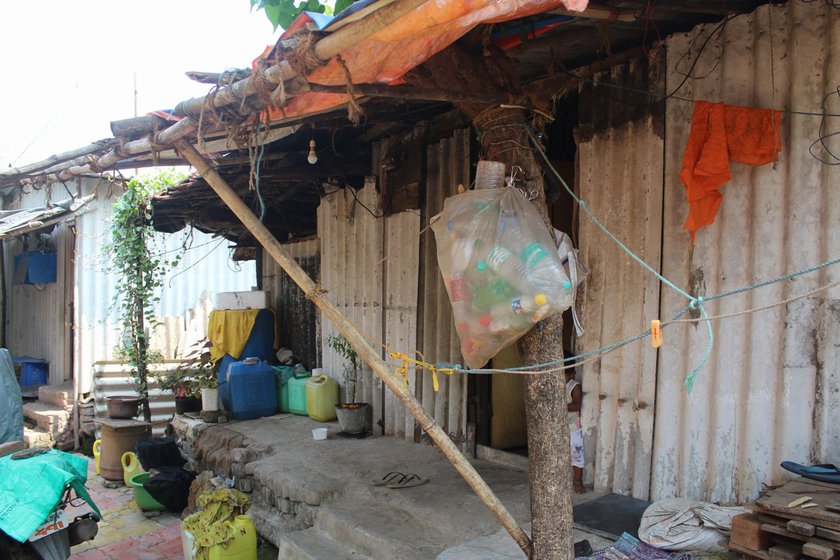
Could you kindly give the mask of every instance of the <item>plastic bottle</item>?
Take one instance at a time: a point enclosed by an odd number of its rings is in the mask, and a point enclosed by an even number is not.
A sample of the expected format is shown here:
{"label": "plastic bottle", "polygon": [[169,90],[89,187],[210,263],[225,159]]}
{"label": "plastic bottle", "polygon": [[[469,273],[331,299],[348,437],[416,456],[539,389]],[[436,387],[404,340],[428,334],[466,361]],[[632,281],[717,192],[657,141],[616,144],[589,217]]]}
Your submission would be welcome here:
{"label": "plastic bottle", "polygon": [[551,309],[549,305],[549,300],[546,294],[540,293],[532,297],[527,296],[516,297],[510,300],[511,309],[515,314],[519,314],[529,316],[533,322],[537,322],[543,319],[550,313]]}
{"label": "plastic bottle", "polygon": [[471,301],[471,294],[463,274],[457,273],[445,279],[453,310],[453,314],[457,324],[469,320]]}
{"label": "plastic bottle", "polygon": [[512,253],[504,247],[497,245],[488,254],[485,262],[487,267],[506,280],[509,284],[522,293],[531,293],[534,291],[528,279],[528,273],[523,263]]}

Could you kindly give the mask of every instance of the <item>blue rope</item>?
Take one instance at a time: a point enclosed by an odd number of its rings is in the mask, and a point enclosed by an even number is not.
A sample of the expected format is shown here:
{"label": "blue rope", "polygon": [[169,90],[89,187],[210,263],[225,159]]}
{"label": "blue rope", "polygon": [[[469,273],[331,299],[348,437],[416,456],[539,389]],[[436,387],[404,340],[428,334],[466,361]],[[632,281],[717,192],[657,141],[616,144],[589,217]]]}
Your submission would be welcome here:
{"label": "blue rope", "polygon": [[[553,166],[539,144],[530,128],[526,128],[532,143],[549,168],[567,192],[584,210],[593,222],[632,258],[666,285],[689,300],[689,305],[678,312],[661,327],[664,328],[690,310],[698,310],[707,327],[708,344],[702,358],[685,379],[684,383],[690,395],[698,375],[706,365],[711,356],[714,343],[714,334],[709,316],[704,306],[704,302],[720,299],[746,292],[826,268],[833,265],[840,263],[840,258],[836,258],[787,274],[705,298],[701,296],[694,297],[678,287],[655,270],[631,250],[601,223],[585,202],[577,196]],[[535,364],[506,369],[513,372],[537,370],[579,361],[591,356],[608,352],[645,338],[651,334],[650,328],[633,337],[580,354],[566,358]],[[464,373],[483,374],[493,370],[481,369],[463,369]]]}
{"label": "blue rope", "polygon": [[531,129],[527,127],[528,134],[536,150],[541,156],[549,168],[565,189],[569,194],[587,214],[594,223],[633,259],[650,272],[662,282],[692,302],[695,298],[677,286],[660,274],[630,249],[602,224],[595,215],[589,208],[586,202],[577,196],[553,166],[545,153],[541,148]]}

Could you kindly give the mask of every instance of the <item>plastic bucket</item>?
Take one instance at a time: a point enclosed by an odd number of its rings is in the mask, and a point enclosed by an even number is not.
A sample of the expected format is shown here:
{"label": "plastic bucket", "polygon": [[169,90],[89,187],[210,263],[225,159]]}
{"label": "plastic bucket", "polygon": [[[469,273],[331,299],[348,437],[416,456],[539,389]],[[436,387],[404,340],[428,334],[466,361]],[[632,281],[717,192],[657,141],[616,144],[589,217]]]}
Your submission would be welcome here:
{"label": "plastic bucket", "polygon": [[142,472],[130,478],[129,483],[134,490],[135,501],[139,509],[146,511],[165,511],[166,507],[161,504],[156,500],[143,488],[143,483],[151,476],[146,472]]}
{"label": "plastic bucket", "polygon": [[328,429],[326,428],[314,428],[312,430],[313,440],[327,440]]}

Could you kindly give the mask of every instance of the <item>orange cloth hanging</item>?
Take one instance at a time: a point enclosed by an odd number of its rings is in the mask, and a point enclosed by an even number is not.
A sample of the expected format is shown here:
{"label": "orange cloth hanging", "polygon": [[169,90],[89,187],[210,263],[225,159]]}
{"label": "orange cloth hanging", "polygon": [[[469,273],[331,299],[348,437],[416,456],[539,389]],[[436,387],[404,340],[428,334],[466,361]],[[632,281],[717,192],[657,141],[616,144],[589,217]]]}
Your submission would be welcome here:
{"label": "orange cloth hanging", "polygon": [[691,232],[692,244],[699,228],[713,223],[723,198],[718,188],[731,180],[730,161],[752,165],[761,165],[776,161],[781,150],[781,112],[772,110],[741,107],[703,101],[697,101],[694,108],[691,129],[684,157],[682,170],[680,176],[685,186],[690,209],[684,228]]}

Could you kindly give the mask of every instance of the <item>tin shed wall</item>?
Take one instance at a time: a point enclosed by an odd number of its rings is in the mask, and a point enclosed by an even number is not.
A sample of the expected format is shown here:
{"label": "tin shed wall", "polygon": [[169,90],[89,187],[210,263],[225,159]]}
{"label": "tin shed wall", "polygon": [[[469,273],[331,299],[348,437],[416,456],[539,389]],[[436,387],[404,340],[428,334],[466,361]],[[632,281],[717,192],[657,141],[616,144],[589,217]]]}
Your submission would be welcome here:
{"label": "tin shed wall", "polygon": [[[72,300],[74,231],[72,218],[55,225],[49,234],[48,245],[56,254],[56,282],[31,285],[14,283],[14,256],[26,250],[35,250],[38,243],[39,233],[30,234],[28,244],[24,245],[24,238],[18,237],[3,241],[6,272],[6,346],[14,356],[26,356],[49,361],[49,384],[59,384],[72,378],[72,344],[73,304]],[[67,199],[78,189],[78,182],[69,182],[66,188],[31,190],[25,193],[20,192],[20,197],[10,205],[9,209],[41,208]]]}
{"label": "tin shed wall", "polygon": [[[207,318],[215,303],[215,294],[219,292],[249,290],[256,284],[255,263],[251,262],[233,263],[225,240],[195,231],[188,238],[186,231],[173,234],[160,234],[160,251],[170,255],[178,251],[184,251],[180,264],[168,274],[157,310],[160,325],[152,331],[152,346],[158,349],[169,359],[175,358],[185,345],[206,335]],[[101,248],[110,240],[110,217],[118,190],[112,192],[104,181],[99,183],[94,179],[83,179],[82,195],[86,195],[96,189],[99,198],[89,203],[90,210],[76,219],[76,251],[74,309],[74,372],[79,376],[81,393],[93,391],[93,366],[96,362],[112,360],[120,335],[118,312],[112,304],[119,276],[107,272],[107,261]],[[186,238],[187,250],[182,249]]]}
{"label": "tin shed wall", "polygon": [[[427,358],[439,362],[461,363],[460,343],[454,326],[452,310],[438,264],[435,238],[431,228],[421,235],[421,308],[419,342],[420,349]],[[445,198],[455,195],[459,184],[470,186],[470,153],[471,129],[455,131],[452,138],[443,139],[427,148],[427,163],[425,199],[423,218],[424,225],[442,211]],[[435,393],[431,374],[424,371],[419,380],[417,393],[426,410],[458,445],[465,441],[466,419],[467,381],[465,374],[439,376],[440,390]]]}
{"label": "tin shed wall", "polygon": [[[610,90],[584,88],[581,94],[581,125],[578,132],[578,187],[581,197],[600,221],[631,249],[655,269],[660,267],[661,239],[663,141],[661,130],[661,108],[651,107],[629,118],[626,109],[629,105],[611,103]],[[656,353],[647,341],[625,346],[583,366],[581,374],[583,400],[581,408],[587,478],[594,481],[595,490],[608,490],[644,499],[648,497],[653,436],[656,366]],[[591,271],[578,294],[579,309],[585,333],[577,342],[577,353],[593,350],[633,336],[646,329],[645,322],[658,316],[660,288],[657,280],[644,270],[613,242],[584,212],[580,212],[580,257]],[[661,89],[661,67],[642,58],[594,77],[598,81],[657,90]],[[629,100],[635,105],[645,102],[643,98]]]}
{"label": "tin shed wall", "polygon": [[[346,316],[369,336],[375,348],[381,342],[396,350],[410,352],[416,348],[417,328],[419,244],[420,218],[416,212],[403,212],[382,218],[378,209],[375,178],[367,180],[364,188],[357,192],[341,189],[324,197],[318,210],[318,229],[321,242],[321,285],[328,297]],[[372,407],[374,433],[386,433],[414,440],[413,418],[406,414],[402,406],[367,365],[363,365],[357,388],[357,401],[369,403]],[[327,341],[336,331],[330,323],[322,318],[322,361],[327,373],[344,385],[342,377],[344,362],[330,347]],[[417,390],[414,369],[408,369],[407,382],[410,390]],[[382,349],[382,357],[388,359],[388,352]],[[390,360],[396,370],[400,363]],[[346,391],[342,387],[342,399],[346,398]]]}
{"label": "tin shed wall", "polygon": [[[778,465],[784,459],[807,463],[840,462],[840,368],[837,342],[840,338],[840,288],[835,288],[765,311],[714,322],[715,342],[709,362],[701,372],[691,396],[683,388],[683,377],[700,361],[707,345],[706,325],[676,325],[666,329],[658,376],[651,498],[657,499],[675,495],[718,501],[755,499],[763,484],[778,484],[788,476]],[[667,102],[663,271],[675,283],[707,297],[791,272],[840,256],[840,167],[822,164],[809,154],[809,147],[819,137],[820,117],[784,113],[781,128],[782,150],[778,164],[754,167],[732,163],[732,180],[722,187],[723,201],[715,223],[699,230],[694,248],[682,226],[688,211],[684,189],[678,177],[691,124],[693,103],[673,98]],[[818,113],[825,95],[828,112],[840,113],[840,99],[835,92],[840,80],[840,16],[824,2],[792,2],[758,8],[754,13],[732,18],[700,55],[701,44],[716,25],[709,24],[667,40],[667,91],[683,82],[686,65],[700,56],[693,74],[704,78],[687,80],[677,95],[688,99],[718,101],[736,105]],[[840,279],[840,270],[836,267],[706,304],[708,314],[726,314],[776,303]],[[662,317],[686,306],[686,299],[663,287]],[[838,131],[838,118],[828,118],[826,132]],[[838,154],[836,139],[829,138]]]}
{"label": "tin shed wall", "polygon": [[[273,306],[277,314],[280,345],[290,349],[309,368],[318,367],[321,363],[319,332],[319,312],[313,303],[307,299],[303,292],[271,257],[261,247],[262,259],[262,289],[270,291]],[[286,243],[282,246],[310,276],[315,282],[319,282],[320,270],[320,244],[317,237],[305,240]]]}

